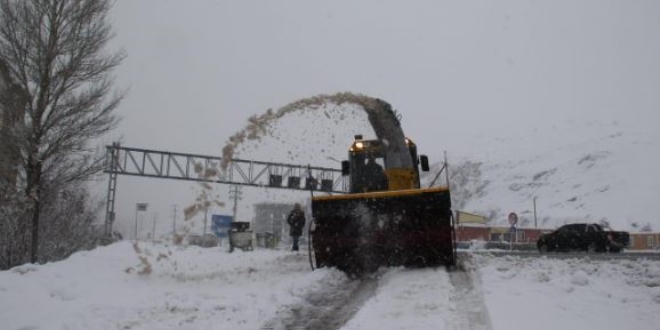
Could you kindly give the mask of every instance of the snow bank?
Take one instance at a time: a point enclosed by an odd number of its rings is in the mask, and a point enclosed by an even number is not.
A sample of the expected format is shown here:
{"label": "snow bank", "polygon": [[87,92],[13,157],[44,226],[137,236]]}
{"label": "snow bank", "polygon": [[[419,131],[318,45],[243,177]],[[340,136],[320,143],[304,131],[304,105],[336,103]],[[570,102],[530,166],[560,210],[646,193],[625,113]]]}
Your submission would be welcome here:
{"label": "snow bank", "polygon": [[[299,302],[308,292],[318,290],[323,283],[347,280],[342,273],[332,270],[310,271],[307,255],[281,251],[259,250],[248,253],[237,252],[230,254],[223,248],[204,249],[195,247],[173,247],[141,244],[137,255],[130,243],[122,242],[88,252],[81,252],[62,262],[43,265],[25,265],[0,273],[0,317],[3,329],[199,329],[211,328],[232,329],[255,329],[276,315],[278,310]],[[152,270],[149,275],[139,275],[147,263]]]}

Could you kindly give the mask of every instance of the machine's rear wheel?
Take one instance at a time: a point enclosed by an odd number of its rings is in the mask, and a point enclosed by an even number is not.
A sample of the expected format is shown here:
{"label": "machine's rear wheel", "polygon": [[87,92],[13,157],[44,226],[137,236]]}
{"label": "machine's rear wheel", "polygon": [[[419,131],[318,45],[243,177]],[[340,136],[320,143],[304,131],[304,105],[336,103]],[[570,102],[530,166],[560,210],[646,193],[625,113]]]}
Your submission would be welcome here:
{"label": "machine's rear wheel", "polygon": [[315,260],[315,258],[313,246],[313,228],[312,228],[315,224],[313,219],[308,228],[308,234],[307,238],[308,244],[308,253],[310,265],[311,269],[314,270],[315,268],[314,264]]}

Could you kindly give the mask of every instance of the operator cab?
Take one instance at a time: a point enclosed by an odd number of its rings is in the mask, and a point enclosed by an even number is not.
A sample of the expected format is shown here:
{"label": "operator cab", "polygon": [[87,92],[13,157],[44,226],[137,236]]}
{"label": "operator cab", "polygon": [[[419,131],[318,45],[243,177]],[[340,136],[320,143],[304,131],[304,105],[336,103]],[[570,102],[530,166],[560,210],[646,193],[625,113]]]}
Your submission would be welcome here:
{"label": "operator cab", "polygon": [[[392,190],[389,183],[388,174],[389,169],[379,140],[364,140],[362,135],[356,135],[354,141],[349,150],[348,160],[342,162],[342,175],[349,176],[350,182],[350,193],[356,193]],[[409,150],[415,172],[414,187],[419,189],[419,171],[420,163],[423,171],[428,171],[429,169],[427,157],[423,155],[420,157],[417,156],[417,148],[414,142],[406,137],[406,144]]]}

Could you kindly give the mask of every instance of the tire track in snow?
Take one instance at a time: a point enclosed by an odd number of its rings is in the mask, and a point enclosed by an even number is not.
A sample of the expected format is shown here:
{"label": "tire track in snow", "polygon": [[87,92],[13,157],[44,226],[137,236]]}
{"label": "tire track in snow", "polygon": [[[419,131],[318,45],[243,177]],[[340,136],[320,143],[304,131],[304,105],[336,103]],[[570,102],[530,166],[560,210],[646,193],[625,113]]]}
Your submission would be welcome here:
{"label": "tire track in snow", "polygon": [[479,277],[467,256],[463,255],[458,261],[458,269],[449,272],[450,281],[454,288],[450,299],[456,304],[455,317],[448,322],[447,329],[456,330],[493,330],[490,316],[485,303],[481,283]]}
{"label": "tire track in snow", "polygon": [[375,274],[368,277],[347,282],[346,285],[329,287],[321,291],[313,293],[305,297],[304,301],[288,308],[291,311],[283,312],[276,319],[269,322],[261,330],[293,330],[300,329],[329,330],[335,330],[339,329],[349,321],[360,309],[365,302],[374,295],[378,286],[377,276]]}

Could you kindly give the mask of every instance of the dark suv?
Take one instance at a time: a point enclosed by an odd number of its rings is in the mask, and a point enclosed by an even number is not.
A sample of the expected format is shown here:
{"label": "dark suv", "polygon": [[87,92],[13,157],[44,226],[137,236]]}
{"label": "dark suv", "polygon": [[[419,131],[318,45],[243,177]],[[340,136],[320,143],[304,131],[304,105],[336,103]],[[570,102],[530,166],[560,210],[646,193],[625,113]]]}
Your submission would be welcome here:
{"label": "dark suv", "polygon": [[569,224],[561,227],[553,232],[547,234],[541,235],[537,242],[537,247],[540,253],[551,252],[585,251],[590,253],[599,252],[610,252],[617,253],[622,251],[629,243],[629,235],[627,232],[613,231],[605,231],[599,224],[592,224],[580,223],[578,224]]}

